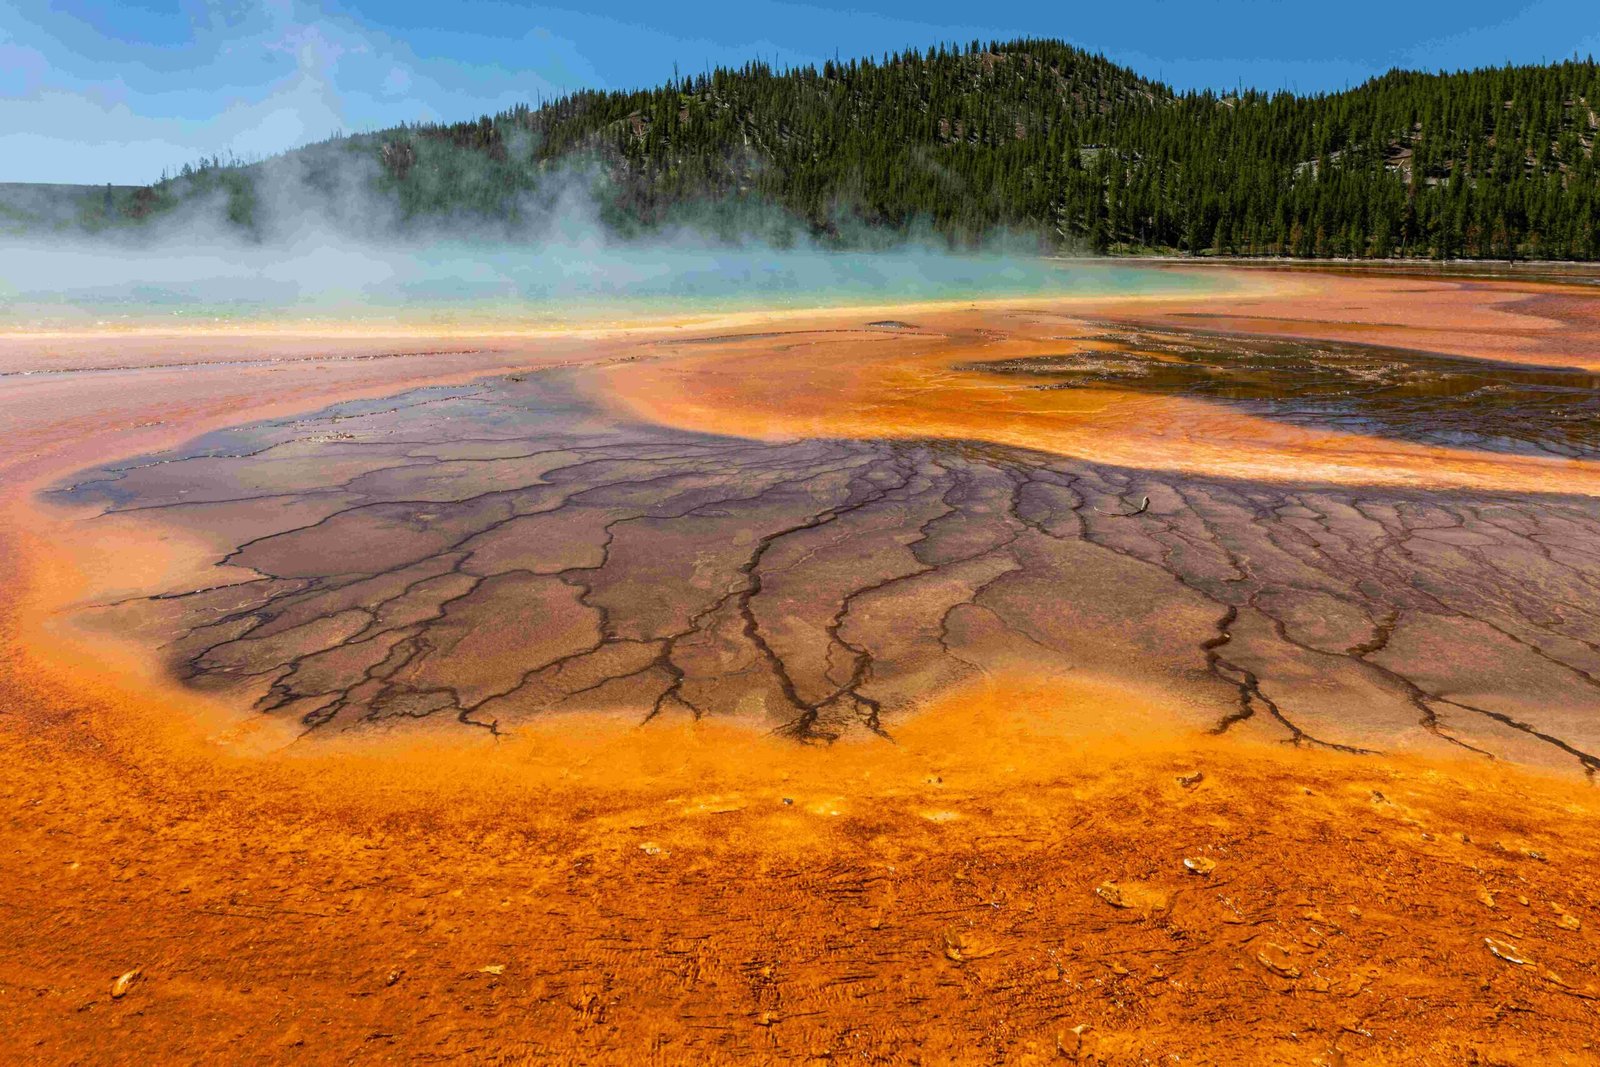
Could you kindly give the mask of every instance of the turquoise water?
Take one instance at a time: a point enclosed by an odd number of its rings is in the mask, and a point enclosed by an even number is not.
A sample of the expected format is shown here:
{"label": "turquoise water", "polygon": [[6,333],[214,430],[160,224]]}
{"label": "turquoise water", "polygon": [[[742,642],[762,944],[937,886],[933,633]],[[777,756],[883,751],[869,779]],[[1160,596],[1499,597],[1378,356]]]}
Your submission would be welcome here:
{"label": "turquoise water", "polygon": [[1028,296],[1053,297],[1185,292],[1224,286],[1223,279],[1105,262],[994,255],[953,255],[920,250],[862,253],[704,247],[435,245],[419,249],[306,242],[279,248],[228,246],[152,249],[89,247],[0,247],[0,326],[10,329],[107,325],[189,325],[270,320],[453,322],[512,325],[631,319],[757,309],[886,304]]}

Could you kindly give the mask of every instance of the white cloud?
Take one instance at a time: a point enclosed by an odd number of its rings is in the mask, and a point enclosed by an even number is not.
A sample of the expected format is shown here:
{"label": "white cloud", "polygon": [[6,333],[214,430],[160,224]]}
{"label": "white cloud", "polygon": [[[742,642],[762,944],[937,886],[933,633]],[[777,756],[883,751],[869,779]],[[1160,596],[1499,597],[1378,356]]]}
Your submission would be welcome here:
{"label": "white cloud", "polygon": [[[298,0],[230,9],[213,4],[199,10],[185,48],[158,54],[162,68],[153,68],[150,48],[84,35],[87,44],[39,23],[31,24],[0,0],[0,181],[146,183],[185,162],[214,155],[261,158],[331,134],[448,116],[464,118],[555,93],[557,86],[536,73],[542,58],[559,70],[588,69],[569,41],[545,33],[530,48],[530,71],[513,71],[415,55],[405,42]],[[174,53],[184,57],[175,70],[170,64]],[[95,70],[93,79],[72,73]]]}

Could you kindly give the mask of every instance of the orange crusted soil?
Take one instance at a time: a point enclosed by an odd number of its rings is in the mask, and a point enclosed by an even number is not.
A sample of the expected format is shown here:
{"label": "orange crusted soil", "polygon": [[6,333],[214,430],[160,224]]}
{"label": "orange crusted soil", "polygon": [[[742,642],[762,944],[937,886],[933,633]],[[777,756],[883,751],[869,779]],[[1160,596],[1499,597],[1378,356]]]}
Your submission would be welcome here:
{"label": "orange crusted soil", "polygon": [[451,756],[377,748],[260,762],[171,746],[113,693],[70,694],[48,687],[25,694],[34,707],[75,706],[46,723],[29,713],[8,718],[2,988],[11,1055],[37,1059],[449,1057],[553,1060],[1031,1062],[1067,1054],[1088,1062],[1596,1062],[1600,860],[1592,789],[1503,772],[1174,738],[1134,743],[1056,726],[1076,699],[1126,709],[1115,694],[965,693],[904,729],[895,747],[856,742],[819,751],[712,727],[550,729],[497,749]]}
{"label": "orange crusted soil", "polygon": [[[710,393],[691,418],[666,373],[703,374],[746,356],[740,344],[680,348],[627,337],[577,344],[500,339],[446,353],[432,342],[283,342],[283,362],[164,364],[157,342],[99,372],[92,339],[73,351],[67,373],[0,378],[8,454],[0,457],[0,811],[0,1057],[9,1061],[535,1059],[559,1062],[815,1062],[1600,1063],[1600,825],[1593,786],[1485,761],[1355,755],[1196,734],[1169,698],[1098,676],[999,676],[949,693],[879,738],[808,747],[713,723],[553,715],[497,742],[480,732],[375,733],[293,745],[263,721],[211,706],[123,648],[52,644],[54,610],[79,599],[80,527],[33,507],[39,486],[93,463],[179,442],[208,427],[522,366],[629,360],[627,373],[601,374],[633,406],[695,427],[778,433],[794,416],[751,390]],[[1094,320],[1189,329],[1222,306],[1247,314],[1216,330],[1355,339],[1531,363],[1560,363],[1557,337],[1585,338],[1593,301],[1531,286],[1430,282],[1427,302],[1405,299],[1410,281],[1294,275],[1225,305],[1198,297],[1094,308]],[[1580,464],[1346,435],[1348,482],[1398,456],[1410,484],[1534,489],[1554,469],[1574,497],[1593,492]],[[828,405],[847,402],[878,431],[936,433],[946,401],[912,387],[933,363],[870,362],[816,380],[809,426],[836,430]],[[1277,461],[1339,479],[1283,442],[1302,431],[1162,395],[1128,394],[1128,412],[1212,419],[1196,439],[1242,442],[1263,477]],[[183,573],[204,553],[175,537],[97,558],[97,590]],[[973,339],[1022,312],[926,312],[917,325]],[[1189,461],[1127,419],[1128,454],[1152,469]],[[839,385],[910,368],[889,412]],[[1053,308],[1028,327],[1080,338],[1101,329]],[[7,341],[5,369],[43,369],[21,341]],[[856,312],[798,324],[809,329],[861,328]],[[857,343],[856,352],[923,343],[905,338]],[[1041,337],[1024,356],[1059,347]]]}

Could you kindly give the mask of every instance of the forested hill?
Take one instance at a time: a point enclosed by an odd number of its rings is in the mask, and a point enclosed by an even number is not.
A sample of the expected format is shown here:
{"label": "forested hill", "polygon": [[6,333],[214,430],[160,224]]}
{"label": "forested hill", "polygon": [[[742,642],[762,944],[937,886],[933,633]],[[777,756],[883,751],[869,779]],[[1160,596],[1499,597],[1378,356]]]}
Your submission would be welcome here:
{"label": "forested hill", "polygon": [[[1063,43],[1022,39],[780,71],[759,63],[689,75],[650,92],[587,92],[457,125],[412,127],[333,140],[291,154],[311,177],[354,159],[371,166],[370,183],[408,220],[467,215],[501,219],[550,207],[553,184],[586,174],[607,225],[625,233],[691,219],[729,230],[794,226],[826,241],[857,242],[864,235],[928,227],[959,245],[1003,229],[1077,249],[1267,255],[1600,258],[1600,185],[1593,145],[1600,128],[1600,70],[1592,60],[1436,75],[1396,71],[1346,91],[1324,95],[1176,93],[1156,82]],[[251,168],[201,168],[119,201],[119,213],[148,214],[207,190],[225,191],[234,220],[255,226],[262,199],[254,185],[271,162]]]}

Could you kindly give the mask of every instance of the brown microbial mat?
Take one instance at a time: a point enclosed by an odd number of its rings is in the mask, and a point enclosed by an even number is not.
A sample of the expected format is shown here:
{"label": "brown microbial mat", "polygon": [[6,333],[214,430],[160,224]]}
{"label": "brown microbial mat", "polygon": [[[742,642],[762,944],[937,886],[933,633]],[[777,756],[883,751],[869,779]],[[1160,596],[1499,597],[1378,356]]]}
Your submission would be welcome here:
{"label": "brown microbial mat", "polygon": [[1213,294],[784,314],[556,337],[368,338],[155,338],[0,339],[0,413],[6,420],[0,734],[7,862],[0,876],[0,1051],[22,1061],[151,1059],[633,1062],[1600,1063],[1600,466],[1595,462],[1600,293],[1557,276],[1520,279],[1248,270]]}
{"label": "brown microbial mat", "polygon": [[[178,449],[75,476],[66,499],[183,527],[230,546],[205,584],[95,609],[97,629],[159,633],[174,670],[190,684],[317,732],[436,718],[498,733],[547,714],[576,711],[727,717],[809,741],[865,730],[892,739],[894,724],[941,691],[998,673],[1091,675],[1166,693],[1195,725],[1358,751],[1395,746],[1476,752],[1591,771],[1600,766],[1600,560],[1582,547],[1600,544],[1600,508],[1588,497],[1238,483],[1105,466],[973,440],[744,440],[607,420],[562,371],[422,390],[211,435]],[[1433,425],[1431,392],[1398,388],[1372,402],[1400,427]],[[1285,361],[1283,392],[1310,391],[1305,358]],[[1033,357],[992,366],[1060,371],[1059,357]],[[1274,369],[1244,358],[1226,371],[1260,381]],[[1134,357],[1167,376],[1166,359]]]}

